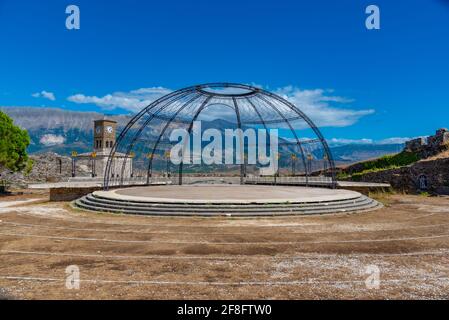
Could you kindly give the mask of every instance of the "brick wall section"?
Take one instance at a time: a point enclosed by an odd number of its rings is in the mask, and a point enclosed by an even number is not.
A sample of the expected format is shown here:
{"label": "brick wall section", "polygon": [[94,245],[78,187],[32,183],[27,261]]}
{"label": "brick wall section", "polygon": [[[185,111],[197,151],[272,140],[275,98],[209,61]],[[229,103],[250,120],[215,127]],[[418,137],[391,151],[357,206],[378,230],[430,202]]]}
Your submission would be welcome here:
{"label": "brick wall section", "polygon": [[[95,191],[104,190],[102,186],[98,186],[94,187],[70,187],[50,188],[50,201],[72,201],[80,198],[86,195]],[[126,187],[137,187],[142,186],[141,184],[131,184]],[[108,188],[111,190],[121,188],[120,186],[115,186]]]}

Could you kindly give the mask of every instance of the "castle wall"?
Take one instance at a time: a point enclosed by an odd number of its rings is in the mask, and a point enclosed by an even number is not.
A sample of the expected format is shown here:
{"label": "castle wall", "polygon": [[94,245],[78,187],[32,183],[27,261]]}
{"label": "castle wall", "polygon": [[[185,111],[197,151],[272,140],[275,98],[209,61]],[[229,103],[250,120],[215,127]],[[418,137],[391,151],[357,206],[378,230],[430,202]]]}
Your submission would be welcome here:
{"label": "castle wall", "polygon": [[430,157],[439,153],[447,149],[449,144],[449,131],[443,128],[436,131],[435,135],[430,136],[426,139],[422,138],[419,138],[408,141],[405,146],[405,151],[414,152],[416,153],[423,159]]}
{"label": "castle wall", "polygon": [[419,161],[411,165],[399,168],[367,173],[361,176],[360,181],[367,182],[386,183],[390,183],[393,188],[398,191],[410,193],[428,192],[438,194],[449,194],[449,158],[440,158],[442,159],[430,160],[425,160]]}
{"label": "castle wall", "polygon": [[[429,159],[428,158],[439,154],[449,149],[449,131],[446,129],[438,129],[434,135],[427,138],[419,138],[408,141],[405,146],[404,151],[416,153],[421,160],[410,165],[397,168],[365,173],[357,177],[357,181],[380,183],[389,183],[396,190],[409,193],[428,192],[438,194],[449,194],[449,158]],[[342,171],[351,175],[357,172],[363,172],[365,163],[361,162],[350,166]]]}

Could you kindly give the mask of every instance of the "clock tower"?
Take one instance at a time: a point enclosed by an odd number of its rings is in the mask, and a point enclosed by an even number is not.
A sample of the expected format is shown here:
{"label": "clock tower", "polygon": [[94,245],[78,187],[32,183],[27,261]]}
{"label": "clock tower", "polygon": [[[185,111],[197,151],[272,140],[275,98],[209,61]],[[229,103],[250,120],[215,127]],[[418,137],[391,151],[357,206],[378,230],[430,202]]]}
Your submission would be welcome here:
{"label": "clock tower", "polygon": [[[116,135],[117,121],[103,119],[101,120],[94,120],[93,150],[88,152],[79,154],[76,151],[72,152],[72,178],[77,176],[75,161],[82,161],[90,169],[90,173],[92,178],[101,180],[104,176],[112,149],[116,141]],[[133,177],[133,156],[128,155],[120,152],[115,152],[111,164],[111,174],[116,177]]]}
{"label": "clock tower", "polygon": [[116,129],[117,123],[116,121],[108,120],[102,119],[104,120],[94,120],[94,151],[98,151],[106,149],[111,149],[115,143],[116,137]]}

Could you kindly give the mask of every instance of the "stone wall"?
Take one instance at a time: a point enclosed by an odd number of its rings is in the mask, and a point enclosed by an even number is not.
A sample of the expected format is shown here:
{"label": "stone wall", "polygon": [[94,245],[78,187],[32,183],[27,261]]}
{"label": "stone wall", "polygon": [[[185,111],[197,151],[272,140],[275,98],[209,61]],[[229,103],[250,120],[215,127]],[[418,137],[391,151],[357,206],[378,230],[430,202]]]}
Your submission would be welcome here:
{"label": "stone wall", "polygon": [[440,158],[442,159],[430,160],[421,160],[411,165],[400,168],[367,173],[362,175],[360,181],[367,182],[390,183],[393,188],[398,191],[410,193],[428,192],[436,194],[449,194],[449,158]]}
{"label": "stone wall", "polygon": [[410,152],[412,152],[419,153],[424,147],[426,143],[426,139],[421,137],[406,142],[405,149],[406,150]]}
{"label": "stone wall", "polygon": [[[13,187],[26,187],[28,183],[35,183],[54,182],[67,181],[70,176],[71,178],[72,166],[72,161],[70,157],[60,155],[49,151],[48,153],[36,154],[31,155],[30,157],[33,161],[33,167],[31,171],[28,175],[25,175],[21,172],[14,173],[6,169],[0,172],[0,180],[6,180]],[[91,168],[84,162],[76,162],[77,170],[77,176],[91,176]]]}
{"label": "stone wall", "polygon": [[448,149],[449,141],[449,130],[444,128],[436,130],[435,135],[431,136],[430,135],[427,139],[423,138],[419,138],[408,141],[405,146],[405,151],[414,152],[418,154],[422,160],[424,159],[438,154]]}

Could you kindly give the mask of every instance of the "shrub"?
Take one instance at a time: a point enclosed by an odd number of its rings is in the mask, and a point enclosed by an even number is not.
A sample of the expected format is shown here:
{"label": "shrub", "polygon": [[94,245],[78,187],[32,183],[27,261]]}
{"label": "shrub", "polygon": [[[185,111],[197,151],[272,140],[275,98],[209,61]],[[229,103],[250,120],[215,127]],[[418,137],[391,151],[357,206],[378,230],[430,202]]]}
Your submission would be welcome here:
{"label": "shrub", "polygon": [[0,171],[5,168],[13,172],[21,171],[25,169],[27,171],[31,170],[32,163],[28,156],[26,150],[31,141],[27,131],[15,126],[12,119],[4,113],[0,111]]}
{"label": "shrub", "polygon": [[404,151],[394,155],[387,155],[379,158],[375,160],[367,161],[363,163],[363,171],[369,170],[384,169],[390,169],[396,167],[400,167],[408,165],[414,163],[420,159],[417,153]]}
{"label": "shrub", "polygon": [[350,178],[354,181],[360,181],[363,175],[369,173],[382,171],[387,170],[394,169],[411,164],[419,160],[419,157],[416,153],[404,151],[394,155],[387,155],[379,158],[375,160],[367,161],[362,163],[362,169],[358,171],[353,172],[351,175],[344,172],[339,174],[339,179]]}

